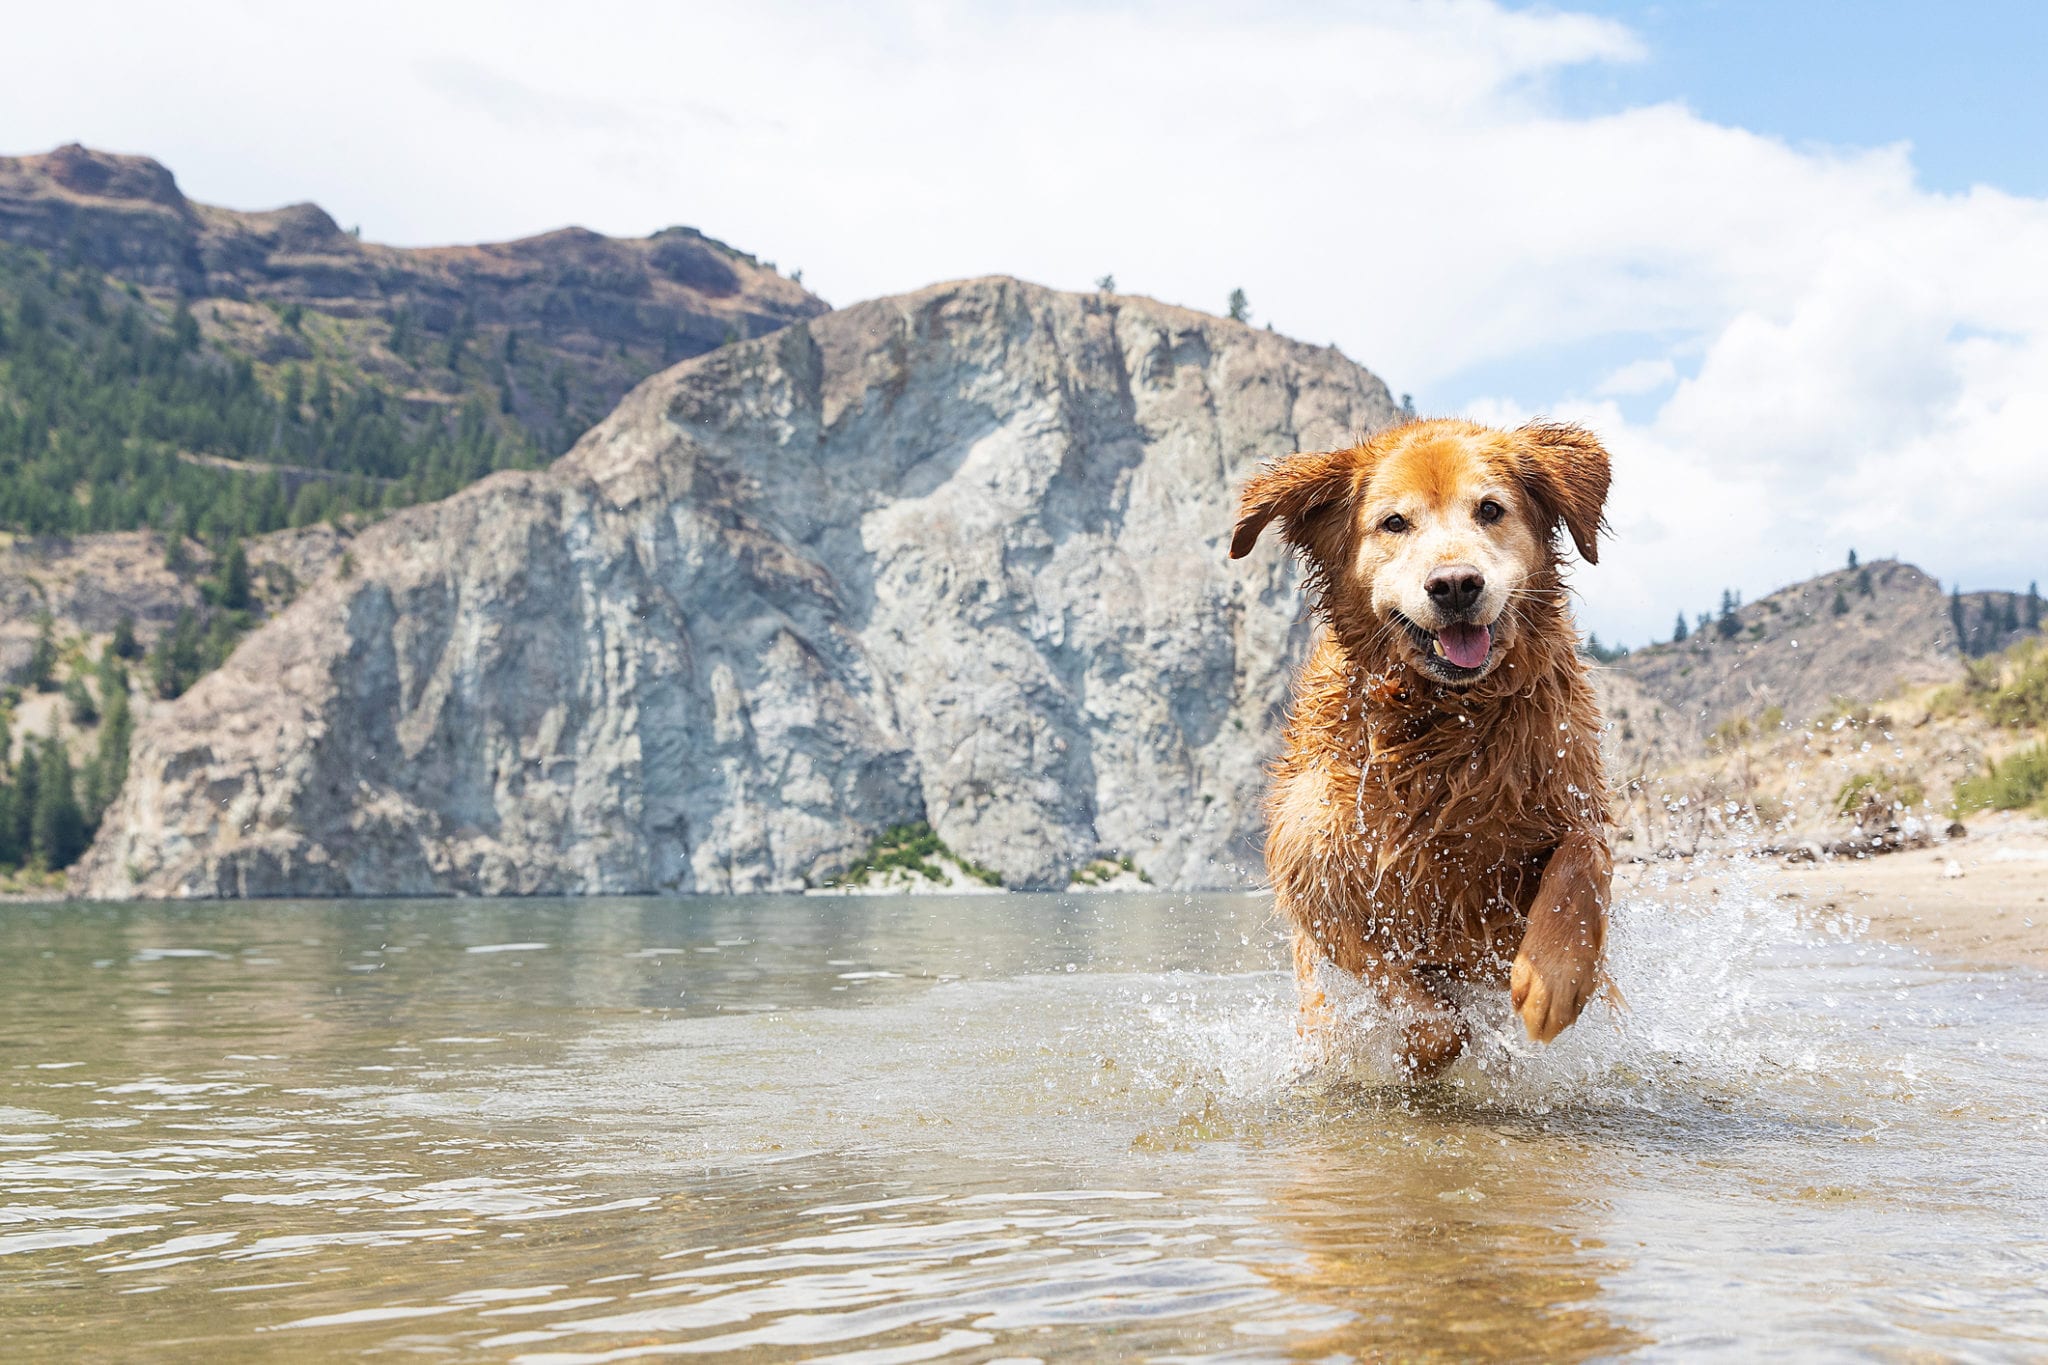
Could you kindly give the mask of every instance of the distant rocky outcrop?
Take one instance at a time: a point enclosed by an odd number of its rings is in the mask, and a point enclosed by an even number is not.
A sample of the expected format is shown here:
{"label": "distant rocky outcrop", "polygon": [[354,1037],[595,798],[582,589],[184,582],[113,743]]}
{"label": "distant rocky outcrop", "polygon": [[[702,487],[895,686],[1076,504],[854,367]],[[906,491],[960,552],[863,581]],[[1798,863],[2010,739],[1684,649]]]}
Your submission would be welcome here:
{"label": "distant rocky outcrop", "polygon": [[1685,641],[1639,650],[1608,670],[1622,681],[1607,709],[1610,721],[1633,732],[1622,745],[1631,765],[1648,771],[1699,754],[1718,726],[1805,723],[1842,701],[1875,702],[1908,687],[1960,679],[1964,666],[1951,619],[1949,599],[1934,579],[1911,564],[1877,561],[1811,578],[1734,610],[1726,624],[1713,620]]}
{"label": "distant rocky outcrop", "polygon": [[[889,827],[924,820],[960,859],[995,870],[1009,886],[1057,886],[1106,859],[1167,887],[1238,885],[1258,878],[1264,765],[1305,631],[1292,561],[1275,548],[1234,566],[1224,556],[1235,484],[1260,456],[1339,444],[1398,417],[1383,383],[1336,352],[1140,298],[1067,294],[993,278],[860,305],[689,361],[645,383],[548,472],[499,474],[443,502],[402,512],[356,535],[345,558],[186,695],[145,718],[133,748],[128,783],[73,883],[89,896],[761,891],[824,883]],[[166,185],[136,165],[133,199],[181,214]]]}
{"label": "distant rocky outcrop", "polygon": [[[739,338],[756,337],[826,310],[826,304],[754,257],[686,227],[669,228],[644,239],[613,239],[576,227],[504,244],[408,249],[365,243],[313,203],[249,213],[195,203],[184,196],[169,169],[146,157],[117,155],[70,145],[42,155],[0,158],[0,240],[41,249],[60,263],[86,265],[144,289],[190,302],[206,324],[267,361],[287,358],[299,339],[262,315],[239,312],[235,304],[293,305],[374,327],[377,343],[390,340],[390,324],[424,338],[481,337],[499,354],[522,347],[551,361],[546,381],[506,387],[506,401],[546,449],[555,437],[561,407],[602,414],[646,374]],[[418,379],[406,357],[371,347],[366,334],[364,362],[402,379]]]}

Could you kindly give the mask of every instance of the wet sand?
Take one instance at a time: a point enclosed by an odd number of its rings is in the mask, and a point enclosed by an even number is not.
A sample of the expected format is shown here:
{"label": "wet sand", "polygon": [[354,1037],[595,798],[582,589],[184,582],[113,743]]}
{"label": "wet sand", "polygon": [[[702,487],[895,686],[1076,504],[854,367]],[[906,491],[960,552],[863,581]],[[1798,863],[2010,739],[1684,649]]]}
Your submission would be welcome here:
{"label": "wet sand", "polygon": [[[2048,820],[2014,813],[1974,815],[1968,822],[1968,834],[1927,848],[1870,858],[1786,864],[1777,869],[1775,889],[1817,909],[1831,904],[1870,920],[1870,935],[1974,966],[2016,965],[2048,969]],[[1649,869],[1637,864],[1616,870],[1623,885],[1635,886]],[[1710,887],[1714,877],[1701,878]]]}

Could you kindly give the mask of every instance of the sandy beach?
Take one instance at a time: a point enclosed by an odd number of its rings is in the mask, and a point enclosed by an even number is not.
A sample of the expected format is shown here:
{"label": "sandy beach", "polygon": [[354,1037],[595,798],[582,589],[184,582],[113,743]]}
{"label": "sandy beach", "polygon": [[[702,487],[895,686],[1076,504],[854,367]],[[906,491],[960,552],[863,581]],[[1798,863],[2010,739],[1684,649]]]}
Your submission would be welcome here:
{"label": "sandy beach", "polygon": [[[1816,908],[1833,904],[1870,920],[1870,934],[1887,941],[1916,947],[1968,965],[2020,964],[2048,968],[2048,820],[2014,813],[1984,813],[1969,818],[1966,835],[1925,848],[1870,858],[1784,864],[1773,870],[1774,890]],[[1655,865],[1631,864],[1617,869],[1617,879],[1625,888],[1639,886]],[[1710,888],[1716,879],[1709,875],[1702,879]]]}

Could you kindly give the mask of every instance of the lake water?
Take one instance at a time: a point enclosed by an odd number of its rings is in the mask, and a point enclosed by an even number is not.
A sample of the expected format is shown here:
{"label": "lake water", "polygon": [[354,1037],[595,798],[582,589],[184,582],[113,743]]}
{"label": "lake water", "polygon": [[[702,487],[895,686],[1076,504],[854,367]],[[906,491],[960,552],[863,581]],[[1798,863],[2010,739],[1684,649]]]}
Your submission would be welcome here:
{"label": "lake water", "polygon": [[1357,1020],[1340,1063],[1305,1065],[1269,902],[1247,897],[764,898],[0,907],[0,1336],[7,1359],[406,1357],[589,1362],[700,1354],[855,1361],[1078,1359],[2040,1359],[2048,1356],[2048,982],[2037,972],[1959,968],[1873,942],[1826,911],[1797,912],[1760,872],[1713,897],[1656,887],[1616,912],[1614,968],[1628,1008],[1599,1004],[1554,1048],[1520,1042],[1498,1001],[1478,1002],[1483,1043],[1438,1087],[1403,1088],[1383,1069],[1384,1027]]}

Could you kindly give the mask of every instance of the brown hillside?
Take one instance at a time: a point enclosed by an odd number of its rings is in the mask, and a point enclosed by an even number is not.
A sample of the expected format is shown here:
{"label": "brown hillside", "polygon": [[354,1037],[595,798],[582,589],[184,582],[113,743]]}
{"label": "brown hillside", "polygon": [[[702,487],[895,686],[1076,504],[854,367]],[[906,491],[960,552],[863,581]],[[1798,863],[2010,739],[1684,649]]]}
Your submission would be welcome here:
{"label": "brown hillside", "polygon": [[[90,266],[159,296],[186,300],[208,330],[267,362],[312,354],[297,334],[275,323],[276,310],[295,305],[338,320],[362,368],[419,388],[429,404],[454,387],[433,362],[451,337],[473,338],[516,373],[504,390],[509,410],[545,450],[558,450],[646,376],[670,364],[826,311],[825,303],[753,257],[686,227],[669,228],[643,239],[614,239],[575,227],[503,244],[409,249],[364,242],[312,203],[250,213],[195,203],[184,196],[170,171],[150,158],[102,153],[73,144],[42,155],[0,158],[0,240],[44,250],[57,262]],[[399,330],[420,344],[400,344]]]}
{"label": "brown hillside", "polygon": [[1639,686],[1653,704],[1647,727],[1668,732],[1694,753],[1717,728],[1727,723],[1801,723],[1819,716],[1842,698],[1877,702],[1907,687],[1960,680],[1964,667],[1950,620],[1949,601],[1936,581],[1913,565],[1881,560],[1854,570],[1839,570],[1783,589],[1735,611],[1731,634],[1714,622],[1685,642],[1649,647],[1618,662],[1614,670]]}

